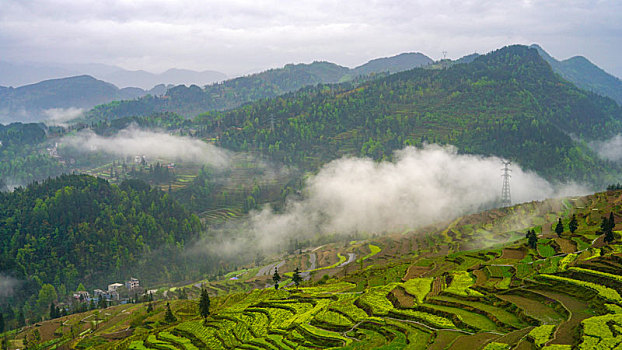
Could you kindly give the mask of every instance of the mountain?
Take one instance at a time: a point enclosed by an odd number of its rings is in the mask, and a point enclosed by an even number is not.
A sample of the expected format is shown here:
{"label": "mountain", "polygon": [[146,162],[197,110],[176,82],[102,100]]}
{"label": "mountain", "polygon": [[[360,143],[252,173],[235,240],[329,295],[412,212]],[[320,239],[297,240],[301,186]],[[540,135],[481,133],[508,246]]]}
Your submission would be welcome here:
{"label": "mountain", "polygon": [[405,146],[432,143],[453,144],[466,153],[493,155],[510,159],[552,180],[604,183],[618,178],[617,167],[601,160],[579,140],[604,139],[622,131],[622,109],[613,100],[580,89],[559,77],[534,49],[518,45],[504,48],[479,57],[467,64],[459,64],[443,69],[414,69],[357,85],[347,84],[307,88],[272,100],[265,100],[222,113],[208,113],[197,118],[198,130],[206,130],[204,136],[218,139],[222,146],[236,150],[262,150],[278,161],[313,168],[344,155],[359,155],[380,159],[391,156],[392,152]]}
{"label": "mountain", "polygon": [[[47,80],[35,84],[27,85],[16,88],[0,88],[0,122],[24,121],[25,122],[38,121],[55,118],[46,111],[53,109],[89,109],[96,105],[107,103],[114,100],[131,99],[144,96],[151,92],[136,88],[128,88],[120,89],[112,84],[84,75],[66,78]],[[160,86],[154,91],[163,91]]]}
{"label": "mountain", "polygon": [[555,72],[559,74],[564,78],[581,88],[613,99],[620,105],[622,105],[622,80],[614,76],[609,74],[582,56],[576,56],[565,60],[559,61],[551,56],[538,45],[534,44],[529,46],[537,50],[540,54],[553,68]]}
{"label": "mountain", "polygon": [[227,75],[214,71],[196,71],[174,68],[158,74],[145,71],[129,71],[116,66],[101,64],[52,64],[30,63],[15,63],[0,61],[0,85],[11,86],[15,87],[37,83],[42,81],[80,75],[89,75],[101,80],[109,82],[119,87],[137,87],[148,90],[159,84],[171,85],[178,85],[183,84],[187,85],[196,84],[201,86],[224,80]]}
{"label": "mountain", "polygon": [[352,70],[354,75],[367,75],[373,73],[380,73],[382,72],[395,73],[403,71],[433,63],[433,60],[426,56],[420,53],[403,53],[398,55],[390,57],[374,59],[362,65],[357,67]]}
{"label": "mountain", "polygon": [[169,89],[165,96],[158,98],[147,97],[136,101],[125,101],[109,105],[99,106],[88,113],[87,118],[91,120],[105,120],[128,116],[145,116],[153,113],[172,112],[191,117],[206,111],[231,109],[246,103],[282,95],[299,89],[306,86],[334,83],[356,79],[361,79],[361,75],[376,73],[397,72],[422,66],[431,62],[429,58],[419,53],[406,53],[392,57],[373,60],[364,65],[351,69],[328,62],[314,62],[310,64],[289,64],[284,67],[233,79],[200,88],[195,85],[188,87],[182,85]]}
{"label": "mountain", "polygon": [[196,71],[181,69],[171,69],[159,74],[150,73],[142,70],[136,71],[119,70],[109,73],[97,77],[121,87],[128,86],[135,86],[145,89],[149,89],[159,84],[172,85],[197,85],[202,86],[216,82],[221,81],[226,79],[226,75],[216,71]]}

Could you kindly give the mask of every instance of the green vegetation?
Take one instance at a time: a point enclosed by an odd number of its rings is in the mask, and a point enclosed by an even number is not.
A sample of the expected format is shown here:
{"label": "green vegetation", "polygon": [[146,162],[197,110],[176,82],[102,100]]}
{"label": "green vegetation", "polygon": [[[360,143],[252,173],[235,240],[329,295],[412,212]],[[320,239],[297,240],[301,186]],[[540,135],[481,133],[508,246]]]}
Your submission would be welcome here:
{"label": "green vegetation", "polygon": [[420,304],[422,303],[427,295],[431,290],[431,286],[432,284],[433,278],[416,278],[406,281],[403,285],[405,291],[416,298],[416,302]]}
{"label": "green vegetation", "polygon": [[[177,257],[183,252],[183,242],[197,237],[201,229],[201,225],[197,217],[191,214],[166,194],[140,181],[133,180],[125,182],[118,186],[110,184],[105,180],[83,175],[65,175],[7,193],[0,193],[0,271],[14,271],[14,277],[23,280],[20,293],[15,294],[15,305],[24,304],[29,311],[25,316],[29,318],[48,313],[51,303],[70,294],[81,282],[91,288],[108,283],[112,279],[124,280],[139,273],[144,282],[161,280],[172,281],[174,276],[181,278],[190,273]],[[167,266],[168,276],[162,274],[162,266]],[[148,253],[157,248],[158,254]]]}
{"label": "green vegetation", "polygon": [[528,336],[534,341],[535,345],[539,348],[543,346],[544,344],[548,342],[556,326],[554,325],[543,325],[536,327],[529,332]]}

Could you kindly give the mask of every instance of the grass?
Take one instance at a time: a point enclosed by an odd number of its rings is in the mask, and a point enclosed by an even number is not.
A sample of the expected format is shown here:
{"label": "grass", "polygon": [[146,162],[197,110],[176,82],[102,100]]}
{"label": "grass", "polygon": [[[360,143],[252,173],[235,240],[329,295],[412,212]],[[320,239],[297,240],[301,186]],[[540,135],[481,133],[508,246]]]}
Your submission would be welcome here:
{"label": "grass", "polygon": [[554,325],[543,325],[536,327],[529,332],[528,337],[532,338],[534,343],[537,347],[541,347],[547,342],[548,342],[556,326]]}
{"label": "grass", "polygon": [[430,291],[433,278],[429,278],[414,278],[407,281],[402,284],[402,285],[407,293],[415,297],[417,303],[422,304],[425,298]]}
{"label": "grass", "polygon": [[452,274],[453,278],[449,287],[444,290],[444,292],[461,296],[483,296],[483,294],[477,291],[470,288],[474,283],[475,281],[469,272],[465,271],[460,272],[456,272]]}
{"label": "grass", "polygon": [[361,262],[366,260],[377,254],[382,250],[380,247],[373,244],[369,244],[368,246],[370,250],[370,253],[361,258],[357,260],[357,262]]}
{"label": "grass", "polygon": [[599,296],[606,300],[611,301],[618,303],[622,303],[622,299],[616,290],[595,283],[573,279],[554,275],[540,274],[539,276],[542,278],[557,281],[571,284],[588,288],[596,291]]}

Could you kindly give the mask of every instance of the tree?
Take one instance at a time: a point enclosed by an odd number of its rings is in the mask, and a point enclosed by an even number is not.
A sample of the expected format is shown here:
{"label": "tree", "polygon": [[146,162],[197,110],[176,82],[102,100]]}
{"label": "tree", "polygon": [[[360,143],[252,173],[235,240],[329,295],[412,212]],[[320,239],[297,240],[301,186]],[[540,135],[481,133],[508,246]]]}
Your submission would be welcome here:
{"label": "tree", "polygon": [[558,222],[555,228],[555,233],[556,231],[557,235],[561,237],[561,233],[563,232],[564,228],[560,217],[558,220]]}
{"label": "tree", "polygon": [[612,230],[609,230],[605,232],[604,240],[606,243],[610,243],[613,242],[614,238],[615,238]]}
{"label": "tree", "polygon": [[280,275],[278,273],[277,267],[275,267],[275,271],[273,275],[273,281],[275,284],[275,289],[278,289],[279,285],[279,283],[281,279]]}
{"label": "tree", "polygon": [[107,307],[107,302],[104,296],[102,295],[100,295],[98,305],[99,308],[104,309]]}
{"label": "tree", "polygon": [[610,212],[610,214],[608,222],[609,230],[611,230],[612,231],[615,226],[615,222],[613,212]]}
{"label": "tree", "polygon": [[210,312],[209,310],[210,306],[210,298],[208,293],[206,289],[202,289],[201,292],[199,304],[199,311],[201,316],[205,319],[209,316]]}
{"label": "tree", "polygon": [[45,311],[48,306],[57,300],[57,294],[55,289],[53,285],[47,283],[43,284],[39,292],[38,297],[36,304],[37,309],[40,314],[45,314]]}
{"label": "tree", "polygon": [[147,306],[147,313],[151,313],[154,310],[152,302],[149,302]]}
{"label": "tree", "polygon": [[5,326],[4,321],[4,317],[2,313],[0,311],[0,333],[3,333],[4,331]]}
{"label": "tree", "polygon": [[49,313],[50,319],[54,319],[58,317],[57,310],[57,309],[53,303],[50,304],[50,309]]}
{"label": "tree", "polygon": [[164,319],[167,323],[172,323],[177,321],[176,317],[174,315],[171,310],[170,305],[167,301],[166,307],[166,311]]}
{"label": "tree", "polygon": [[302,280],[302,277],[300,276],[299,269],[297,266],[296,269],[294,271],[293,278],[292,276],[292,280],[295,284],[297,288]]}
{"label": "tree", "polygon": [[532,248],[532,249],[536,249],[537,245],[537,236],[535,232],[535,230],[529,230],[526,235],[526,236],[528,240],[528,246]]}
{"label": "tree", "polygon": [[576,219],[576,218],[575,214],[573,214],[570,222],[569,223],[569,229],[571,233],[573,233],[577,230],[578,226],[578,222]]}

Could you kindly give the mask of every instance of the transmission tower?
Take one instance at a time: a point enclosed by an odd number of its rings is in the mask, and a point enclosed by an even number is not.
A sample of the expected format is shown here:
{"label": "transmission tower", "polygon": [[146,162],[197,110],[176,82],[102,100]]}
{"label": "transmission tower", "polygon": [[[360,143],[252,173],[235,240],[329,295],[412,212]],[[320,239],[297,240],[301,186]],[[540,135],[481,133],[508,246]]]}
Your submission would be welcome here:
{"label": "transmission tower", "polygon": [[509,181],[511,177],[510,172],[512,171],[509,167],[511,163],[510,161],[502,161],[504,168],[502,169],[503,173],[502,175],[503,179],[503,184],[501,198],[501,206],[506,207],[511,206],[511,202],[510,185]]}

